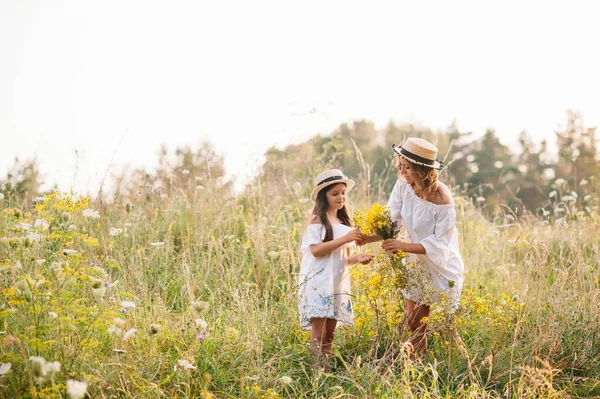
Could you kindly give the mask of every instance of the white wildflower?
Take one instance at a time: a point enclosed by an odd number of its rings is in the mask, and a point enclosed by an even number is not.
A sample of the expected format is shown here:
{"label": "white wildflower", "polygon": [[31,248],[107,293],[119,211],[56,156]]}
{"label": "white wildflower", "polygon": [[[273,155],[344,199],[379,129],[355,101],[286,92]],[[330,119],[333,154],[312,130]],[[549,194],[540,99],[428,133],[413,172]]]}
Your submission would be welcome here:
{"label": "white wildflower", "polygon": [[476,200],[476,202],[484,202],[485,200],[485,198],[480,196],[481,197],[477,197]]}
{"label": "white wildflower", "polygon": [[292,383],[292,378],[288,376],[283,376],[278,380],[284,384],[288,385]]}
{"label": "white wildflower", "polygon": [[123,229],[121,228],[110,228],[109,231],[109,235],[112,236],[117,236],[122,233]]}
{"label": "white wildflower", "polygon": [[76,254],[77,252],[77,250],[71,249],[63,249],[63,254],[68,255]]}
{"label": "white wildflower", "polygon": [[43,379],[46,375],[46,361],[44,358],[36,356],[30,356],[32,373],[35,378],[38,382],[42,381]]}
{"label": "white wildflower", "polygon": [[108,334],[113,335],[121,335],[122,331],[122,329],[116,326],[112,325],[107,329]]}
{"label": "white wildflower", "polygon": [[555,224],[557,225],[561,225],[565,223],[565,219],[563,218],[558,218],[560,219],[556,219]]}
{"label": "white wildflower", "polygon": [[83,399],[87,391],[87,382],[82,382],[75,380],[69,379],[67,382],[67,392],[71,399]]}
{"label": "white wildflower", "polygon": [[45,201],[45,197],[41,196],[40,196],[33,198],[32,202],[37,203],[43,202]]}
{"label": "white wildflower", "polygon": [[180,172],[184,175],[189,175],[190,173],[190,171],[186,169],[185,169]]}
{"label": "white wildflower", "polygon": [[37,261],[36,259],[36,264],[39,265],[41,265],[45,263],[47,261],[44,259],[38,259]]}
{"label": "white wildflower", "polygon": [[10,370],[12,366],[12,364],[10,363],[0,363],[0,376],[3,376],[7,374]]}
{"label": "white wildflower", "polygon": [[[5,197],[3,193],[0,193],[0,200],[4,200]],[[9,364],[10,366],[10,363],[6,363]]]}
{"label": "white wildflower", "polygon": [[26,237],[26,239],[32,242],[39,242],[41,239],[41,235],[36,233],[29,233]]}
{"label": "white wildflower", "polygon": [[54,319],[58,318],[58,314],[54,312],[50,311],[52,312],[48,312],[49,318],[50,316],[53,320]]}
{"label": "white wildflower", "polygon": [[129,329],[123,336],[122,341],[125,341],[132,337],[132,336],[136,334],[137,330],[138,329],[133,328],[131,329]]}
{"label": "white wildflower", "polygon": [[72,231],[76,230],[76,226],[73,224],[72,224],[68,226],[68,231]]}
{"label": "white wildflower", "polygon": [[544,209],[542,209],[542,213],[544,217],[546,217],[550,215],[550,212],[548,210]]}
{"label": "white wildflower", "polygon": [[93,209],[89,208],[86,209],[82,211],[83,215],[87,218],[94,219],[101,217],[100,216],[99,212]]}
{"label": "white wildflower", "polygon": [[592,198],[593,197],[589,194],[588,194],[584,196],[583,201],[586,202],[590,201]]}
{"label": "white wildflower", "polygon": [[164,242],[153,242],[151,243],[150,244],[150,245],[156,247],[163,246],[164,244]]}
{"label": "white wildflower", "polygon": [[574,191],[571,191],[571,196],[572,196],[576,199],[578,198],[578,194]]}
{"label": "white wildflower", "polygon": [[20,222],[15,225],[15,228],[18,229],[27,231],[27,230],[31,229],[32,225],[30,223]]}
{"label": "white wildflower", "polygon": [[556,190],[554,190],[550,192],[549,195],[550,198],[554,198],[558,195],[557,194]]}
{"label": "white wildflower", "polygon": [[196,190],[200,191],[204,190],[204,186],[202,185],[197,185],[196,188]]}
{"label": "white wildflower", "polygon": [[560,186],[566,183],[566,179],[565,181],[563,178],[559,178],[555,180],[555,184],[558,186]]}
{"label": "white wildflower", "polygon": [[583,186],[583,185],[587,185],[588,184],[588,180],[584,179],[582,179],[579,184]]}
{"label": "white wildflower", "polygon": [[199,318],[194,320],[197,326],[198,327],[203,330],[205,330],[207,328],[208,324],[205,320]]}
{"label": "white wildflower", "polygon": [[47,230],[49,227],[49,222],[44,219],[36,219],[34,223],[34,228],[39,229]]}
{"label": "white wildflower", "polygon": [[133,302],[131,301],[121,301],[121,306],[126,309],[131,308],[135,308],[136,306],[137,305]]}
{"label": "white wildflower", "polygon": [[61,368],[61,363],[57,361],[53,361],[55,362],[49,362],[45,364],[45,370],[46,374],[52,378],[53,378],[56,373],[60,372]]}
{"label": "white wildflower", "polygon": [[177,360],[178,365],[175,366],[174,369],[176,372],[178,366],[185,370],[195,370],[198,368],[197,367],[193,365],[186,359],[181,359]]}
{"label": "white wildflower", "polygon": [[565,209],[561,208],[555,208],[554,211],[554,213],[560,213],[565,212]]}
{"label": "white wildflower", "polygon": [[122,327],[126,324],[126,321],[123,319],[119,318],[115,318],[114,320],[114,324],[117,326]]}
{"label": "white wildflower", "polygon": [[564,202],[574,202],[577,200],[571,195],[566,195],[561,198],[561,200]]}

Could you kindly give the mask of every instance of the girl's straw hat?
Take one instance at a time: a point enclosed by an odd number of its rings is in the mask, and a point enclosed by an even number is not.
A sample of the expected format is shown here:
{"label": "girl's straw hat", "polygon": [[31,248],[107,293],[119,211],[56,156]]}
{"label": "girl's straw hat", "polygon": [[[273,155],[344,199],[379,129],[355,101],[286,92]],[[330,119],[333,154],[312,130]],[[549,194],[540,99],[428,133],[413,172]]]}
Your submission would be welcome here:
{"label": "girl's straw hat", "polygon": [[314,178],[314,188],[311,195],[312,200],[315,201],[319,192],[324,188],[331,185],[342,183],[346,184],[346,192],[350,191],[354,187],[355,183],[354,181],[344,176],[341,170],[337,169],[331,169],[323,172],[318,175]]}
{"label": "girl's straw hat", "polygon": [[408,138],[403,145],[399,146],[392,144],[393,150],[399,155],[409,161],[416,164],[440,170],[442,169],[444,165],[442,161],[437,160],[438,148],[428,141],[420,138]]}

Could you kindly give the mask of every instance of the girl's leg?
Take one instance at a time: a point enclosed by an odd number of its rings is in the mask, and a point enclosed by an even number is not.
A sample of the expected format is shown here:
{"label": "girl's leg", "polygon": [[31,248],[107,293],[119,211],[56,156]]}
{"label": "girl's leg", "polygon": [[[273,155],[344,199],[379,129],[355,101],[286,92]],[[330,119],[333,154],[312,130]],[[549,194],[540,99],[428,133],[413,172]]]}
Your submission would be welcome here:
{"label": "girl's leg", "polygon": [[312,355],[317,356],[323,349],[322,347],[326,332],[326,318],[311,318],[311,330],[310,345],[309,350]]}
{"label": "girl's leg", "polygon": [[417,304],[407,299],[406,304],[405,324],[410,328],[412,333],[410,341],[416,353],[422,355],[426,354],[427,348],[427,338],[426,334],[427,326],[426,322],[421,321],[426,317],[429,317],[430,313],[430,307],[422,304]]}
{"label": "girl's leg", "polygon": [[323,354],[327,355],[331,355],[332,351],[332,344],[337,323],[337,320],[333,319],[326,319],[324,339],[322,343],[321,349]]}

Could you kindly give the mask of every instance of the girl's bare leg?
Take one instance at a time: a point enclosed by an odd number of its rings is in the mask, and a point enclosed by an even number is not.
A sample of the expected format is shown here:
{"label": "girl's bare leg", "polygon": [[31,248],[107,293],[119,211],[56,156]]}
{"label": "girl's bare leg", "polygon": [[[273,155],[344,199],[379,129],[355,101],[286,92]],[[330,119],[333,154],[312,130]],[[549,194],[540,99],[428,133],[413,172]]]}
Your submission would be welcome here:
{"label": "girl's bare leg", "polygon": [[310,353],[316,356],[320,354],[330,355],[332,351],[332,345],[335,329],[337,324],[337,320],[324,318],[313,318],[311,321]]}
{"label": "girl's bare leg", "polygon": [[331,355],[332,351],[332,345],[335,331],[337,323],[337,320],[333,319],[326,319],[324,339],[322,342],[321,350],[323,354],[327,356]]}

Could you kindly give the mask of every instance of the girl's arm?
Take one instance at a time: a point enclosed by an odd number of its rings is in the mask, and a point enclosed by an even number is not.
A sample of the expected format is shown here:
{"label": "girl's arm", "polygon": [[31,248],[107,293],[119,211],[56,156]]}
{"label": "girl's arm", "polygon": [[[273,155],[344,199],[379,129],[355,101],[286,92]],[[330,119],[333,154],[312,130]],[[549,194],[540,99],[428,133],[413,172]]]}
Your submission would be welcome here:
{"label": "girl's arm", "polygon": [[370,254],[359,254],[351,256],[348,259],[348,265],[352,266],[358,263],[367,264],[374,258],[374,255]]}
{"label": "girl's arm", "polygon": [[314,244],[310,245],[311,254],[315,257],[320,257],[325,256],[329,254],[336,249],[343,245],[359,239],[361,234],[357,230],[353,230],[343,236],[333,240],[319,244]]}
{"label": "girl's arm", "polygon": [[422,254],[426,254],[426,249],[422,244],[418,243],[408,243],[404,242],[394,239],[389,239],[382,242],[382,247],[385,251],[389,251],[393,252],[402,251],[407,253]]}

